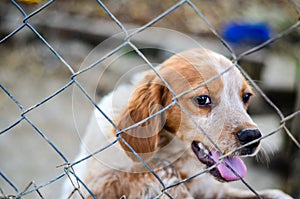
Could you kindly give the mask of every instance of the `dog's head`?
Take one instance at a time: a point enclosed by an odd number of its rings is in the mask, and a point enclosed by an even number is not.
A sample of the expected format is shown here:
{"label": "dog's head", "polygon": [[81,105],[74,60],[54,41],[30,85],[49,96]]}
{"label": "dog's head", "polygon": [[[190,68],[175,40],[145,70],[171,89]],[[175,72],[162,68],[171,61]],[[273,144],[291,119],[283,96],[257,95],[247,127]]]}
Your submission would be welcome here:
{"label": "dog's head", "polygon": [[[247,109],[250,98],[253,94],[252,90],[245,79],[231,61],[220,55],[205,49],[193,49],[173,56],[163,63],[158,72],[161,77],[168,83],[169,89],[155,73],[148,73],[136,89],[127,106],[118,121],[118,128],[124,129],[132,125],[145,119],[148,120],[125,132],[120,136],[128,143],[120,142],[123,148],[130,154],[130,149],[129,145],[138,153],[147,159],[152,156],[155,151],[159,149],[161,133],[166,132],[170,133],[189,145],[200,161],[208,166],[212,166],[219,162],[219,157],[243,145],[247,145],[231,154],[230,157],[225,158],[210,172],[216,177],[221,180],[229,181],[236,180],[245,175],[246,168],[242,160],[236,156],[254,155],[257,151],[259,147],[259,141],[249,144],[262,136],[255,124],[247,113]],[[134,156],[130,155],[134,160]]]}

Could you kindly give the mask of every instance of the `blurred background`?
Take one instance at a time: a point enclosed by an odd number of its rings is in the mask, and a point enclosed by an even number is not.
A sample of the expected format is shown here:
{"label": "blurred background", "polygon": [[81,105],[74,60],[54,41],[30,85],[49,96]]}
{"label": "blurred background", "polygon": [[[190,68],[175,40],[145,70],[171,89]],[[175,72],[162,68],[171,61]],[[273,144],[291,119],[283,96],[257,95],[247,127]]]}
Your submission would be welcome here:
{"label": "blurred background", "polygon": [[[38,186],[46,183],[63,173],[63,160],[58,154],[32,126],[23,120],[11,129],[5,130],[21,118],[22,111],[5,91],[7,91],[21,104],[24,110],[38,104],[71,81],[72,73],[66,65],[68,65],[76,72],[86,68],[122,43],[124,36],[121,29],[97,1],[90,0],[83,1],[79,0],[59,1],[34,0],[10,1],[0,1],[0,145],[0,199],[7,195],[16,195],[16,190],[4,179],[6,178],[21,192],[33,181]],[[232,59],[232,55],[224,46],[199,14],[188,3],[176,4],[178,1],[144,0],[101,1],[106,7],[126,28],[132,32],[150,22],[173,6],[179,5],[145,30],[137,33],[132,38],[132,42],[137,45],[153,65],[157,65],[177,51],[199,46],[205,47],[223,54]],[[192,2],[219,35],[226,40],[237,55],[247,51],[273,37],[277,36],[299,22],[299,1],[277,0],[228,1],[216,0],[202,0]],[[242,57],[238,63],[260,87],[266,95],[282,112],[285,117],[300,110],[300,28],[295,28],[287,34],[258,51]],[[26,113],[26,117],[59,149],[68,160],[72,161],[79,149],[80,140],[88,123],[93,106],[76,85],[72,85],[40,106]],[[264,140],[266,157],[248,159],[249,171],[246,181],[257,190],[268,188],[279,188],[300,199],[300,151],[283,130],[278,132]],[[86,91],[96,102],[121,82],[128,82],[130,71],[135,67],[147,68],[144,61],[127,46],[119,55],[108,59],[76,77]],[[275,110],[258,91],[249,111],[264,133],[267,134],[277,129],[281,123],[281,119]],[[23,24],[24,17],[14,4],[14,1],[28,16],[45,5],[51,4],[29,18],[28,22],[67,63],[62,62],[29,27],[24,27],[11,37],[7,36]],[[40,189],[41,195],[45,198],[57,198],[65,177]],[[300,139],[300,118],[298,114],[286,122],[286,126],[299,142]],[[23,196],[25,198],[41,198],[36,191]],[[246,189],[244,185],[238,182],[233,185]]]}

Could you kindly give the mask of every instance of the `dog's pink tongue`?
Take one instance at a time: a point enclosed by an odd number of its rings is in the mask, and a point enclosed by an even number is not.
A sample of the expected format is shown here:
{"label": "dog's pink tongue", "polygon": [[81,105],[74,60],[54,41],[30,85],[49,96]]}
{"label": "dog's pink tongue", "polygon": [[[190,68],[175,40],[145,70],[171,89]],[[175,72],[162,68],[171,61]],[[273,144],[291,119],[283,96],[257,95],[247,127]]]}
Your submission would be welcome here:
{"label": "dog's pink tongue", "polygon": [[[244,163],[240,158],[236,157],[227,157],[223,159],[226,164],[227,164],[242,178],[244,178],[247,172],[247,169]],[[216,167],[222,177],[223,178],[227,181],[233,181],[241,179],[236,175],[223,163],[221,163]],[[217,161],[218,163],[218,159],[220,156],[218,152],[212,151],[212,157],[216,163]]]}

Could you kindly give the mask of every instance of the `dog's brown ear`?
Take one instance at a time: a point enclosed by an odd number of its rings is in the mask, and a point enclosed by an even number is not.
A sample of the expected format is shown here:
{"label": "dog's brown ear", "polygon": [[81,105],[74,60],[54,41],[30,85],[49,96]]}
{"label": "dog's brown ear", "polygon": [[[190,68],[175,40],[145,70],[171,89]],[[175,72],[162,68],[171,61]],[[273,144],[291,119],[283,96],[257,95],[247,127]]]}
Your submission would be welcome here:
{"label": "dog's brown ear", "polygon": [[[164,90],[167,89],[158,81],[154,81],[156,80],[155,75],[148,74],[137,88],[133,94],[127,106],[121,114],[119,118],[118,124],[118,128],[122,130],[135,124],[143,120],[156,113],[163,108],[163,99],[165,94]],[[125,132],[122,133],[121,136],[144,160],[149,159],[153,154],[157,148],[159,139],[159,133],[163,127],[164,123],[164,112],[135,127],[131,128]],[[120,143],[123,148],[132,159],[136,161],[138,160],[137,158],[123,141],[121,139]]]}

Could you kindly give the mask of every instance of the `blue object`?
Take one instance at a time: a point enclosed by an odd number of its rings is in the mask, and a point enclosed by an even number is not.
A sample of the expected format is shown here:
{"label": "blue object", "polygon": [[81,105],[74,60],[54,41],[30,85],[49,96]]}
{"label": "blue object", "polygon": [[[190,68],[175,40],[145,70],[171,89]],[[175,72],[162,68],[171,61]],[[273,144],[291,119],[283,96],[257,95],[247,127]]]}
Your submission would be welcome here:
{"label": "blue object", "polygon": [[232,22],[225,25],[223,31],[223,36],[225,40],[233,44],[255,45],[257,45],[266,41],[271,38],[272,31],[268,24],[264,23],[241,22]]}

